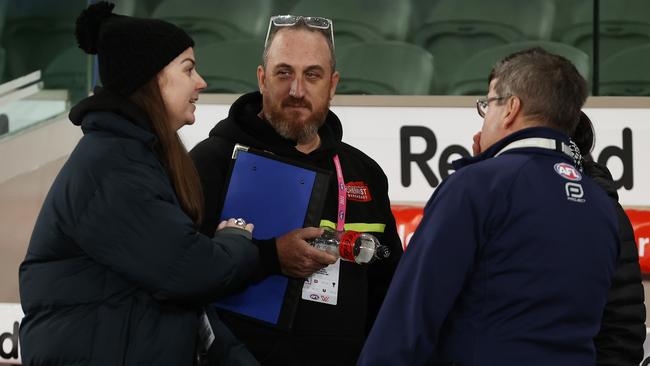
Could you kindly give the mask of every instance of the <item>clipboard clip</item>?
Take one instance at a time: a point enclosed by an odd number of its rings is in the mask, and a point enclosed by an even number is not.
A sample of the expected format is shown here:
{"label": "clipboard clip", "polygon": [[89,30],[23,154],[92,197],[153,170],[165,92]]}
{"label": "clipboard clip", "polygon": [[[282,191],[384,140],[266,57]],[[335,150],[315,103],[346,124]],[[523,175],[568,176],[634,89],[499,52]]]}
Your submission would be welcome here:
{"label": "clipboard clip", "polygon": [[247,152],[251,150],[252,148],[253,152],[261,152],[272,155],[276,155],[272,152],[267,150],[258,150],[242,144],[236,143],[233,149],[232,155],[231,158],[232,160],[236,160],[238,156],[239,152]]}
{"label": "clipboard clip", "polygon": [[240,151],[242,151],[247,152],[250,148],[250,147],[236,143],[233,149],[232,155],[231,159],[235,160],[237,157]]}

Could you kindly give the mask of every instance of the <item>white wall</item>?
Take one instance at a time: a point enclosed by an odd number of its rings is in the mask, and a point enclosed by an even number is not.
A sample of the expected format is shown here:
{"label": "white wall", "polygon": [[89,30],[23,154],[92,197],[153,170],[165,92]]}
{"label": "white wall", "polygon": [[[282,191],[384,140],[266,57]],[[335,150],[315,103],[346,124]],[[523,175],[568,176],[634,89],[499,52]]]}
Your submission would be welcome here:
{"label": "white wall", "polygon": [[[481,128],[482,120],[478,115],[471,99],[461,97],[468,107],[420,106],[354,106],[340,105],[331,107],[343,122],[344,140],[365,152],[381,165],[388,177],[390,188],[389,194],[393,202],[425,202],[437,186],[436,182],[427,180],[419,167],[413,162],[409,163],[401,150],[410,141],[410,147],[407,151],[413,154],[422,154],[427,147],[434,155],[426,161],[438,183],[448,173],[444,167],[442,173],[439,168],[441,161],[445,164],[459,158],[458,154],[443,156],[454,145],[471,153],[472,135]],[[603,153],[615,152],[606,162],[615,180],[627,185],[619,189],[620,200],[623,206],[650,206],[650,165],[647,160],[650,155],[650,98],[646,98],[647,107],[612,108],[608,107],[586,108],[585,111],[593,121],[596,134],[596,142],[593,154],[596,159],[604,157]],[[181,134],[189,149],[206,137],[216,122],[227,116],[229,103],[200,104],[197,109],[197,119],[194,125],[182,128]],[[415,130],[417,136],[401,139],[400,134]],[[403,177],[403,169],[411,172]]]}

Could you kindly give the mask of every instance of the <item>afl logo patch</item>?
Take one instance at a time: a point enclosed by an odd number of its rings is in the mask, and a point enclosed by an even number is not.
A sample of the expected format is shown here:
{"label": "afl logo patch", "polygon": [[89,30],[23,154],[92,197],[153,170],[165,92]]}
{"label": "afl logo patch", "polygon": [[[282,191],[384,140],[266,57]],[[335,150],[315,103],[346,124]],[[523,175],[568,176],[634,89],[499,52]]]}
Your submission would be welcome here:
{"label": "afl logo patch", "polygon": [[581,181],[582,177],[579,171],[573,166],[569,164],[565,163],[556,163],[554,166],[554,170],[562,177],[568,180],[573,181]]}

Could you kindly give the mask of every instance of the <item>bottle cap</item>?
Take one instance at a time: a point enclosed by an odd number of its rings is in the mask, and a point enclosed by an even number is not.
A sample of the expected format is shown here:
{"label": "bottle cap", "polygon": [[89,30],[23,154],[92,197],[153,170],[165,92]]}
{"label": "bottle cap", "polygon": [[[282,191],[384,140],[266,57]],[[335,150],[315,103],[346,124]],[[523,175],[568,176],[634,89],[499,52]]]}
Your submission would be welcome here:
{"label": "bottle cap", "polygon": [[391,252],[389,247],[384,245],[379,245],[376,249],[376,256],[379,258],[384,259],[389,257]]}

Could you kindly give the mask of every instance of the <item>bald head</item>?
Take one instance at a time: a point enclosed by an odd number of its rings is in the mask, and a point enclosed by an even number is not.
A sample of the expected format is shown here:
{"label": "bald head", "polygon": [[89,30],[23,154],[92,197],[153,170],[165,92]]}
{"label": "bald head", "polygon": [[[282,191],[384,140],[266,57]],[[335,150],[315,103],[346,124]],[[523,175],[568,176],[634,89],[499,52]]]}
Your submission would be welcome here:
{"label": "bald head", "polygon": [[[296,31],[303,32],[303,34],[318,35],[323,39],[329,53],[327,61],[330,65],[332,74],[336,68],[334,46],[328,30],[313,28],[306,25],[303,21],[299,21],[296,25],[288,27],[279,27],[273,28],[263,52],[263,67],[266,69],[268,62],[269,51],[272,47],[277,35],[290,31]],[[311,39],[316,39],[319,37],[308,37]]]}

